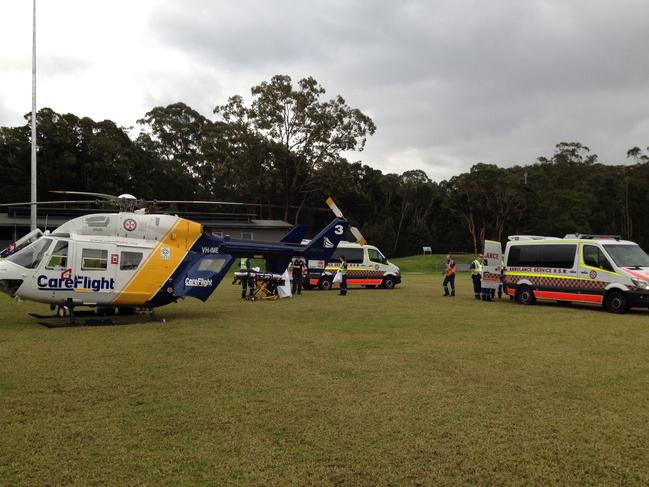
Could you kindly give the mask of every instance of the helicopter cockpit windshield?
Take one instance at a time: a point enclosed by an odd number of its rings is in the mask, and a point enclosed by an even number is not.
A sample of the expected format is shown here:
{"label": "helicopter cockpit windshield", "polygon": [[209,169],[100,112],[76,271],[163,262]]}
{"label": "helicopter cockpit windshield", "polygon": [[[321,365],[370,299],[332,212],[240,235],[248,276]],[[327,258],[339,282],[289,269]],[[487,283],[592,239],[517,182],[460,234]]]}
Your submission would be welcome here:
{"label": "helicopter cockpit windshield", "polygon": [[8,256],[5,260],[12,262],[17,265],[30,269],[36,268],[39,264],[50,246],[52,239],[48,238],[40,238],[24,248]]}

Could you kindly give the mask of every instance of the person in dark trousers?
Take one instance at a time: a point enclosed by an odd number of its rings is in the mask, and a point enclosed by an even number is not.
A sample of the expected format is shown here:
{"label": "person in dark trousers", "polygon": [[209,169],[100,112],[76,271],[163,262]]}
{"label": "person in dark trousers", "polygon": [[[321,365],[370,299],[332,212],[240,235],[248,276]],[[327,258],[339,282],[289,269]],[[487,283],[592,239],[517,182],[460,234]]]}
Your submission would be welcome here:
{"label": "person in dark trousers", "polygon": [[[444,293],[443,296],[455,296],[455,282],[456,268],[456,264],[451,255],[450,254],[446,256],[445,268],[444,273],[445,276],[443,282]],[[448,285],[450,284],[451,292],[449,293]]]}
{"label": "person in dark trousers", "polygon": [[293,262],[291,272],[292,270],[292,294],[301,294],[302,286],[303,274],[304,264],[301,258],[296,258]]}
{"label": "person in dark trousers", "polygon": [[501,299],[502,297],[503,292],[504,288],[504,263],[505,262],[501,261],[500,274],[499,282],[497,291],[498,299]]}
{"label": "person in dark trousers", "polygon": [[241,277],[242,294],[241,296],[244,300],[246,297],[246,291],[249,287],[249,295],[251,298],[254,294],[254,288],[255,286],[253,277],[250,275],[251,269],[251,263],[249,258],[241,258],[240,263],[240,271],[244,272],[248,272],[248,277]]}
{"label": "person in dark trousers", "polygon": [[473,285],[475,299],[481,299],[481,275],[483,255],[479,254],[470,264],[469,268],[471,272],[471,276]]}
{"label": "person in dark trousers", "polygon": [[345,258],[342,254],[340,257],[340,266],[339,270],[342,279],[340,283],[340,295],[346,296],[347,292],[347,261],[346,263]]}
{"label": "person in dark trousers", "polygon": [[[491,302],[495,295],[495,289],[487,287],[481,286],[481,300]],[[481,270],[483,274],[488,265],[488,261],[484,258],[481,262]]]}

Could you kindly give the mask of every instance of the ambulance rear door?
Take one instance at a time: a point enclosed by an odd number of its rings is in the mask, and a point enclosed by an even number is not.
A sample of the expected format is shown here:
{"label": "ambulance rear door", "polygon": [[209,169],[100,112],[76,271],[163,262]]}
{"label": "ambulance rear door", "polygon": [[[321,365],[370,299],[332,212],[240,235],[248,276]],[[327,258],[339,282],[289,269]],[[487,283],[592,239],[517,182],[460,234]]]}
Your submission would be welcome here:
{"label": "ambulance rear door", "polygon": [[502,263],[503,256],[501,243],[496,241],[485,240],[484,247],[482,267],[482,287],[489,289],[497,289],[501,281]]}

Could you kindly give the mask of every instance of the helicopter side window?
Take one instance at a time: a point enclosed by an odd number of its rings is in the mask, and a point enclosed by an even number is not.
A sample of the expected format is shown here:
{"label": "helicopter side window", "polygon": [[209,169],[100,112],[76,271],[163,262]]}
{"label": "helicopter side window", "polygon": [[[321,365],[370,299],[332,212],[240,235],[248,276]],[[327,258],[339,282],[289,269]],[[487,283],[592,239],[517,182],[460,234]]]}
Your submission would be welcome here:
{"label": "helicopter side window", "polygon": [[198,267],[198,271],[206,271],[216,273],[220,272],[224,265],[226,260],[225,258],[218,258],[216,259],[204,259],[200,261]]}
{"label": "helicopter side window", "polygon": [[68,241],[58,241],[55,246],[49,261],[45,269],[54,270],[67,269]]}
{"label": "helicopter side window", "polygon": [[121,252],[120,261],[120,270],[133,270],[137,269],[142,259],[143,254],[138,252],[129,252],[125,251]]}
{"label": "helicopter side window", "polygon": [[7,257],[6,260],[10,261],[18,265],[26,268],[33,269],[37,267],[43,258],[52,241],[50,238],[41,238],[17,252]]}
{"label": "helicopter side window", "polygon": [[84,248],[82,251],[82,264],[81,266],[82,270],[86,270],[99,271],[107,269],[108,251],[100,249]]}

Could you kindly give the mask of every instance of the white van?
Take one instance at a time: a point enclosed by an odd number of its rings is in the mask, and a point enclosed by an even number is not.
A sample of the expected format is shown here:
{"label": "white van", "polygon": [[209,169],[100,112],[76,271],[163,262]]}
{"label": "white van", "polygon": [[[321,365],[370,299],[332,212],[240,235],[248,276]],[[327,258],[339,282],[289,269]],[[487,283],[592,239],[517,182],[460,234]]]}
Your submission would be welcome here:
{"label": "white van", "polygon": [[[505,292],[523,304],[533,304],[539,299],[600,305],[612,313],[624,313],[631,307],[649,307],[649,256],[634,242],[623,240],[618,236],[571,234],[562,238],[531,236],[510,236],[506,246],[502,276]],[[485,267],[489,273],[500,273],[501,243],[486,241],[485,254],[493,259]]]}
{"label": "white van", "polygon": [[348,264],[347,275],[347,285],[363,285],[367,288],[381,287],[387,289],[392,289],[402,281],[399,267],[389,262],[379,249],[374,246],[348,242],[340,242],[334,252],[330,261],[312,260],[307,261],[308,273],[304,283],[306,288],[312,288],[316,287],[322,290],[330,290],[333,286],[333,278],[339,267],[339,257],[343,255]]}

